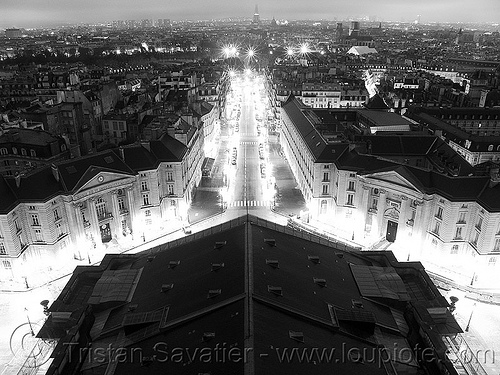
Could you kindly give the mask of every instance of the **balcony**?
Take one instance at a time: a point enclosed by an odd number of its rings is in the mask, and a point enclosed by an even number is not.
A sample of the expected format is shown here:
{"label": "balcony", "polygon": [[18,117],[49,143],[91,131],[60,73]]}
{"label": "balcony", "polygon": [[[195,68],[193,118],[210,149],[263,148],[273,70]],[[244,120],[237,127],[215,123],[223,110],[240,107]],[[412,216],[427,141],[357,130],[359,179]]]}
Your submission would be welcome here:
{"label": "balcony", "polygon": [[373,208],[369,208],[368,211],[368,213],[375,214],[377,214],[378,211],[377,208],[371,207]]}
{"label": "balcony", "polygon": [[100,215],[97,215],[98,219],[99,222],[104,221],[110,219],[114,218],[113,217],[112,213],[108,212],[106,212]]}
{"label": "balcony", "polygon": [[123,208],[119,210],[119,214],[121,215],[125,215],[129,213],[129,210],[125,208]]}
{"label": "balcony", "polygon": [[91,224],[90,221],[85,220],[83,223],[84,228],[86,228],[90,227]]}
{"label": "balcony", "polygon": [[409,219],[406,221],[406,225],[408,226],[412,226],[414,225],[414,221],[413,219]]}

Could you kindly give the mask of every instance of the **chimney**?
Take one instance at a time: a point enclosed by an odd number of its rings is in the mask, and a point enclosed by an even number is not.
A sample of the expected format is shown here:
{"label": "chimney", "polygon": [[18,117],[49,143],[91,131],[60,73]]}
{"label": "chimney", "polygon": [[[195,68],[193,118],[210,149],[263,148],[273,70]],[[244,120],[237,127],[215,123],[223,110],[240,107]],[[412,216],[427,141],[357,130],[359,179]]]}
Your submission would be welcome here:
{"label": "chimney", "polygon": [[120,157],[124,162],[125,160],[124,151],[123,147],[119,147],[119,153]]}
{"label": "chimney", "polygon": [[51,164],[51,167],[52,173],[56,181],[59,182],[60,177],[59,175],[59,171],[58,167],[54,164]]}
{"label": "chimney", "polygon": [[18,171],[17,173],[16,171],[15,176],[15,180],[17,188],[21,187],[20,186],[21,178],[21,176]]}
{"label": "chimney", "polygon": [[490,172],[490,178],[489,187],[492,188],[496,186],[500,181],[500,167],[497,165],[495,165],[491,167]]}

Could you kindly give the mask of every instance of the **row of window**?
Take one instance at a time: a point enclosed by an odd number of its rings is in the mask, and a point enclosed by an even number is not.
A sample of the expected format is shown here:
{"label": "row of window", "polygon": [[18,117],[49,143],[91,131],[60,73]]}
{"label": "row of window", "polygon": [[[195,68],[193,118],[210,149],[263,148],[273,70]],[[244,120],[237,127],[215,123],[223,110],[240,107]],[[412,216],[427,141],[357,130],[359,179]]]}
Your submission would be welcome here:
{"label": "row of window", "polygon": [[[123,122],[119,122],[113,121],[112,127],[114,131],[119,130],[125,130],[125,126]],[[111,129],[111,125],[109,122],[105,121],[104,122],[104,128],[107,129]]]}
{"label": "row of window", "polygon": [[[466,219],[467,211],[459,211],[459,216],[457,222],[457,224],[466,224]],[[435,218],[441,220],[443,219],[443,214],[444,210],[442,206],[437,206],[435,214]],[[481,231],[483,223],[484,218],[480,215],[479,215],[476,222],[475,227],[479,230],[477,231]],[[500,234],[500,227],[499,225],[498,231]]]}
{"label": "row of window", "polygon": [[[8,149],[6,148],[1,148],[0,151],[0,155],[8,155]],[[21,148],[21,155],[23,156],[27,156],[27,151],[25,148]],[[32,149],[30,149],[30,156],[32,157],[36,157],[36,151]],[[12,147],[12,154],[17,155],[18,153],[18,151],[16,147]]]}
{"label": "row of window", "polygon": [[[31,214],[32,224],[34,226],[40,226],[39,215],[37,214]],[[60,220],[61,218],[60,214],[59,216],[59,211],[57,208],[53,210],[54,221],[56,222]],[[31,209],[35,209],[35,207],[33,206],[28,207]]]}

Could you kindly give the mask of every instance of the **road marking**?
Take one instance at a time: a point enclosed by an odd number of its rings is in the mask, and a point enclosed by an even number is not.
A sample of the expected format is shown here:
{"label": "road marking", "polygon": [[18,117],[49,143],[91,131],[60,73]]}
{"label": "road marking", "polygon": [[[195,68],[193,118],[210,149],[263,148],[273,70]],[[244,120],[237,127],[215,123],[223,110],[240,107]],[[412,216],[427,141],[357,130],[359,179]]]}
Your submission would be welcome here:
{"label": "road marking", "polygon": [[239,201],[228,202],[228,207],[247,207],[245,206],[254,207],[263,207],[268,206],[270,205],[270,201],[259,201],[253,200],[247,201],[243,200],[239,200]]}

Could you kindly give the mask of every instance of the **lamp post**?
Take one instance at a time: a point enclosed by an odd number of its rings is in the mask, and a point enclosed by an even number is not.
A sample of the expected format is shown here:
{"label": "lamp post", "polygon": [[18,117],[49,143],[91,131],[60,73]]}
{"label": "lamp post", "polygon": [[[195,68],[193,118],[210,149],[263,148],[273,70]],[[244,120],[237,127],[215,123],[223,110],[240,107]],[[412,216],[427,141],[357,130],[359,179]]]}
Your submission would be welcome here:
{"label": "lamp post", "polygon": [[28,313],[28,310],[25,306],[24,310],[26,311],[26,315],[30,329],[30,332],[32,336],[35,336],[33,329]]}
{"label": "lamp post", "polygon": [[468,332],[470,327],[471,320],[473,315],[474,309],[476,305],[476,302],[474,302],[470,315],[468,321],[467,325],[465,329],[465,332]]}

